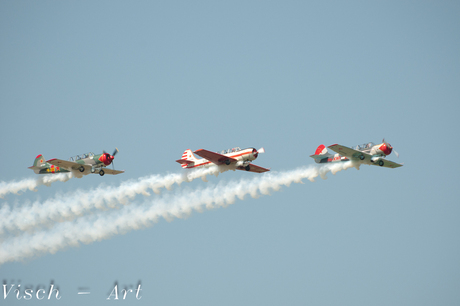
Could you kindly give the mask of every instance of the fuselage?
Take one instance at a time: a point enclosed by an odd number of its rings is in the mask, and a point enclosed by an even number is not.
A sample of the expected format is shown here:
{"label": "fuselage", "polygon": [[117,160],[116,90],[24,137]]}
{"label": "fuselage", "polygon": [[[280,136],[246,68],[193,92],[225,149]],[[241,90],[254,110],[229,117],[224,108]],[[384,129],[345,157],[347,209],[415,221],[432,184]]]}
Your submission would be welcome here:
{"label": "fuselage", "polygon": [[44,163],[40,168],[36,167],[35,169],[31,169],[37,174],[42,174],[59,173],[63,173],[70,172],[70,171],[60,167],[52,165],[48,163]]}

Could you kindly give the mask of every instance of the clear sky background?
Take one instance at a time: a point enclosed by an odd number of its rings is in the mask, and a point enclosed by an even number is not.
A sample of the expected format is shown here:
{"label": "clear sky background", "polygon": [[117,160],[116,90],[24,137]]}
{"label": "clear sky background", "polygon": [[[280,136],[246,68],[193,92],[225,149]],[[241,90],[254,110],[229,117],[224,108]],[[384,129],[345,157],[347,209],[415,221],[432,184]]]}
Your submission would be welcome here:
{"label": "clear sky background", "polygon": [[[166,221],[105,240],[0,265],[1,282],[48,287],[52,280],[60,288],[62,300],[45,302],[52,305],[96,305],[116,303],[106,300],[115,283],[124,288],[142,284],[142,300],[127,295],[126,305],[459,305],[460,299],[460,216],[458,151],[460,80],[460,4],[455,1],[388,1],[380,3],[327,1],[317,2],[293,1],[172,2],[136,1],[0,1],[0,157],[2,161],[0,182],[38,177],[29,169],[36,155],[63,159],[86,152],[119,149],[114,166],[127,172],[117,176],[90,175],[0,199],[1,206],[21,207],[32,201],[72,194],[76,190],[88,191],[102,185],[111,186],[153,174],[181,173],[180,165],[174,162],[187,148],[217,151],[237,146],[267,149],[254,163],[272,169],[272,174],[314,164],[310,157],[318,145],[338,143],[349,146],[386,138],[400,154],[399,160],[393,153],[388,159],[404,163],[404,168],[390,169],[368,166],[328,175],[328,179],[285,187],[269,196],[239,200],[228,207],[192,213],[189,218]],[[172,195],[259,175],[252,173],[230,171],[215,177],[183,184],[161,194]],[[33,305],[39,301],[18,301],[10,296],[0,304]],[[89,288],[91,295],[77,296],[80,287]],[[131,205],[145,202],[144,196],[137,196]],[[148,201],[163,197],[152,195]]]}

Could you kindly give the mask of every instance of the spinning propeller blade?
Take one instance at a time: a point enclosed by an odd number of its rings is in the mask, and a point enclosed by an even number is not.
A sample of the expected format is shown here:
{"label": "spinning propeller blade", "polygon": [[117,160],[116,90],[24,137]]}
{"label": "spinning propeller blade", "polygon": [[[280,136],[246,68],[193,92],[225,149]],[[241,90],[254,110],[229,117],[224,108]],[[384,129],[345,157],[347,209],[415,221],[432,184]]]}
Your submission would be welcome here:
{"label": "spinning propeller blade", "polygon": [[105,160],[104,163],[108,166],[111,162],[113,166],[113,161],[115,156],[118,152],[118,150],[116,147],[115,149],[112,155],[111,155],[104,150],[103,151],[103,155],[105,156]]}
{"label": "spinning propeller blade", "polygon": [[394,152],[397,157],[399,158],[399,153],[395,151],[391,145],[389,143],[385,142],[385,137],[382,142],[388,147],[391,148],[392,152]]}

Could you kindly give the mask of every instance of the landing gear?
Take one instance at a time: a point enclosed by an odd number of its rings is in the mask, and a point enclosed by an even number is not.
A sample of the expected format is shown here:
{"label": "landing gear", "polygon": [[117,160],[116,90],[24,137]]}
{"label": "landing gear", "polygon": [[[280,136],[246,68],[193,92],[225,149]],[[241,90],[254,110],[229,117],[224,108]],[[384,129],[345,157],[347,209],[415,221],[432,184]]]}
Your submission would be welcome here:
{"label": "landing gear", "polygon": [[246,167],[245,165],[245,170],[248,171],[250,171],[250,167],[248,164]]}
{"label": "landing gear", "polygon": [[80,172],[84,172],[85,170],[85,169],[82,165],[79,169]]}
{"label": "landing gear", "polygon": [[364,160],[365,158],[365,156],[363,155],[361,155],[359,156],[360,160]]}
{"label": "landing gear", "polygon": [[379,160],[378,164],[380,165],[378,166],[383,166],[384,164],[385,163],[381,160]]}
{"label": "landing gear", "polygon": [[104,170],[101,169],[99,172],[100,176],[104,176],[105,173]]}
{"label": "landing gear", "polygon": [[225,162],[226,165],[230,165],[231,162],[228,158]]}

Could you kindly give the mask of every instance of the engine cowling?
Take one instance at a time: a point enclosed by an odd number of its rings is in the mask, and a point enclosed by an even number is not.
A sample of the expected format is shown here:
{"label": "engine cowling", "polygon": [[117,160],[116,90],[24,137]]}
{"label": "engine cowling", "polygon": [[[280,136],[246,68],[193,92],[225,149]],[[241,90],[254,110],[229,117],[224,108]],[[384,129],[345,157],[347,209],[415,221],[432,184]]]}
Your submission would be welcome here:
{"label": "engine cowling", "polygon": [[387,143],[383,143],[380,147],[379,149],[386,155],[390,155],[392,151],[392,149],[393,149],[391,145]]}

